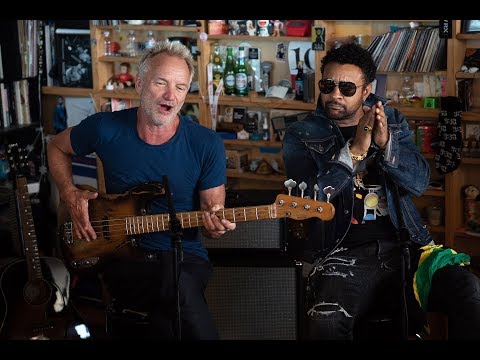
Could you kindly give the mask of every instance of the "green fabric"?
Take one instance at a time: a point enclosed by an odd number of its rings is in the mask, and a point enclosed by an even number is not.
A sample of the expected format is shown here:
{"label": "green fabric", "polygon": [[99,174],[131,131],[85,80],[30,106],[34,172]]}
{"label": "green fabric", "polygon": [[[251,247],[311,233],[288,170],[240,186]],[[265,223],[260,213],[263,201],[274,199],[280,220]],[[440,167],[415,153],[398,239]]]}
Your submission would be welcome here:
{"label": "green fabric", "polygon": [[436,248],[431,253],[420,265],[414,275],[419,298],[419,302],[422,309],[426,312],[428,303],[428,298],[431,287],[431,283],[433,276],[437,270],[447,265],[462,264],[468,264],[470,261],[470,256],[463,253],[456,253],[449,249]]}

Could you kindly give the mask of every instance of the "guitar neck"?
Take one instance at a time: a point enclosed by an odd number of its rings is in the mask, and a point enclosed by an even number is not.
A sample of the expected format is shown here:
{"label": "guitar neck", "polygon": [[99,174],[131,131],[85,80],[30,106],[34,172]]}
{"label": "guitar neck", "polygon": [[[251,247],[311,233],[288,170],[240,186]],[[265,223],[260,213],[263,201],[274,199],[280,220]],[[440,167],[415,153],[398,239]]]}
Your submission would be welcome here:
{"label": "guitar neck", "polygon": [[[286,216],[287,215],[279,216],[277,213],[275,204],[256,206],[222,209],[214,213],[220,218],[224,218],[232,222],[243,222],[268,219],[273,219]],[[140,234],[152,232],[159,232],[169,230],[170,226],[170,214],[156,214],[154,215],[135,216],[126,218],[126,230],[127,234]],[[176,214],[182,228],[190,228],[203,226],[203,222],[202,215],[205,211],[195,211],[193,212],[181,212]]]}
{"label": "guitar neck", "polygon": [[42,279],[43,277],[41,269],[40,259],[38,245],[35,231],[35,227],[33,219],[27,181],[25,177],[21,176],[16,178],[16,191],[19,217],[21,225],[21,237],[24,243],[25,255],[28,267],[28,272],[29,280]]}

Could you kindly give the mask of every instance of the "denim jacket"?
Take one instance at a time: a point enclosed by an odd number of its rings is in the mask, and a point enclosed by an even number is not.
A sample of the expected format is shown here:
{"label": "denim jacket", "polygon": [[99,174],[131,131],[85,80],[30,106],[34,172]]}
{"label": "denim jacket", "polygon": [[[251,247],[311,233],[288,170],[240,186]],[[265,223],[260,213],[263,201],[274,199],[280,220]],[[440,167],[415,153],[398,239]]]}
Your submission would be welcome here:
{"label": "denim jacket", "polygon": [[[354,205],[354,174],[366,168],[366,161],[380,152],[380,156],[376,156],[377,168],[397,184],[400,197],[400,205],[405,225],[412,241],[425,246],[432,238],[410,196],[420,196],[427,188],[430,176],[430,168],[428,163],[418,150],[413,141],[412,132],[409,128],[405,116],[396,109],[386,106],[385,111],[388,121],[390,136],[386,149],[382,151],[373,144],[370,148],[366,159],[356,163],[355,168],[349,154],[347,144],[335,122],[329,119],[321,107],[317,105],[317,110],[303,120],[293,123],[287,128],[282,146],[287,176],[299,183],[303,181],[308,185],[303,195],[313,198],[313,188],[316,183],[319,188],[317,199],[326,202],[327,197],[323,190],[327,185],[334,188],[330,200],[335,208],[335,218],[324,223],[324,237],[321,252],[330,251],[339,245],[349,229]],[[390,181],[386,181],[385,186],[388,208],[392,222],[398,230],[399,221],[395,204],[396,187]]]}

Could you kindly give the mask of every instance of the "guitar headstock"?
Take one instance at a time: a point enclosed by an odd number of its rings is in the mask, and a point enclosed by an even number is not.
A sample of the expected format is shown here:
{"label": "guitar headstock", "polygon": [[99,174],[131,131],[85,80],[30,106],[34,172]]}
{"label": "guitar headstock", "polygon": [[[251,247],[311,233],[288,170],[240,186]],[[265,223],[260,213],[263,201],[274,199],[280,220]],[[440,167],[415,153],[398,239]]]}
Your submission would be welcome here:
{"label": "guitar headstock", "polygon": [[275,204],[276,206],[277,217],[285,217],[297,220],[303,220],[316,217],[324,221],[328,221],[334,218],[335,212],[335,208],[331,203],[305,198],[282,194],[277,195]]}
{"label": "guitar headstock", "polygon": [[7,153],[7,158],[9,165],[10,169],[10,173],[16,176],[21,176],[26,175],[28,171],[28,167],[27,160],[28,153],[26,149],[19,147],[18,143],[8,144]]}

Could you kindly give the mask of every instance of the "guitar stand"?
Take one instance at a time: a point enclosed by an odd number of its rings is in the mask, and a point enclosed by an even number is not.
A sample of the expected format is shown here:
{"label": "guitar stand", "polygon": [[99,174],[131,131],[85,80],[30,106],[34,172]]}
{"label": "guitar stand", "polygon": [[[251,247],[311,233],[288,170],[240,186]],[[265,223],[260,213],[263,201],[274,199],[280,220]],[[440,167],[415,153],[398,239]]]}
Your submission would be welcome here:
{"label": "guitar stand", "polygon": [[182,238],[183,234],[181,224],[178,218],[177,218],[172,195],[169,188],[168,176],[167,178],[166,174],[163,178],[163,184],[167,200],[170,218],[170,227],[173,253],[173,282],[175,289],[176,319],[176,325],[173,326],[175,337],[177,340],[181,340],[182,336],[180,303],[179,286],[179,267],[183,260]]}

